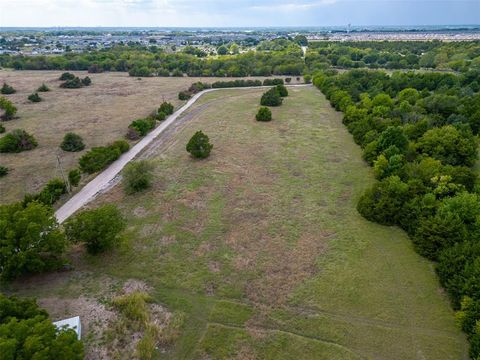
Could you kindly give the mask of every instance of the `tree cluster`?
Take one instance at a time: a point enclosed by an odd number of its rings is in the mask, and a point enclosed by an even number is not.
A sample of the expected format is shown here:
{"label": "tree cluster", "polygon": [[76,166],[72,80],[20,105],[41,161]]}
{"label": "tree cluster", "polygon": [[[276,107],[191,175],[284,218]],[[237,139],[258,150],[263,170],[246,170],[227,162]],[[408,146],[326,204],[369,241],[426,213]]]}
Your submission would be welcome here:
{"label": "tree cluster", "polygon": [[417,251],[422,255],[437,262],[437,272],[441,282],[450,296],[463,328],[468,334],[471,344],[471,356],[476,359],[480,354],[480,329],[475,325],[480,319],[480,294],[477,290],[478,278],[475,267],[480,263],[480,201],[477,184],[477,177],[472,168],[477,158],[477,135],[479,131],[480,99],[477,78],[467,73],[460,75],[436,73],[394,73],[390,76],[379,71],[354,70],[341,74],[330,71],[318,73],[314,79],[314,84],[320,88],[336,109],[344,113],[343,121],[355,140],[363,149],[363,157],[373,168],[377,182],[363,194],[356,207],[366,219],[387,225],[399,225],[410,235]]}

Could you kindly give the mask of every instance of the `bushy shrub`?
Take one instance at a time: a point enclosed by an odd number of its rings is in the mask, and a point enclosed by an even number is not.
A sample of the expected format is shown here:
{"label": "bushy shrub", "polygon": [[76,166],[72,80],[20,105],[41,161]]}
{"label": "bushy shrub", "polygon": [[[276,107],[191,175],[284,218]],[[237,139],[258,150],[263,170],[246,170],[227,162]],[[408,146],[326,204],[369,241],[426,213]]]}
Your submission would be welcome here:
{"label": "bushy shrub", "polygon": [[25,130],[15,129],[1,138],[0,139],[0,153],[16,153],[29,150],[35,148],[38,144],[34,137],[26,132]]}
{"label": "bushy shrub", "polygon": [[282,100],[283,100],[278,91],[276,88],[272,88],[263,94],[260,102],[262,106],[279,106],[282,104]]}
{"label": "bushy shrub", "polygon": [[81,80],[82,85],[85,86],[90,86],[92,82],[90,78],[90,77],[87,76]]}
{"label": "bushy shrub", "polygon": [[167,116],[172,114],[174,111],[174,107],[171,103],[165,102],[163,102],[160,106],[158,110],[158,112],[162,112],[167,115]]}
{"label": "bushy shrub", "polygon": [[3,133],[5,133],[6,129],[5,128],[1,123],[0,126],[0,134]]}
{"label": "bushy shrub", "polygon": [[67,237],[71,242],[80,242],[85,243],[87,250],[90,254],[97,254],[113,247],[119,242],[119,234],[125,227],[125,221],[119,209],[113,205],[105,205],[96,209],[83,211],[66,222],[64,226]]}
{"label": "bushy shrub", "polygon": [[312,76],[307,74],[308,75],[304,75],[304,81],[306,84],[310,84],[312,81]]}
{"label": "bushy shrub", "polygon": [[75,77],[75,75],[71,73],[67,72],[64,72],[59,78],[60,82],[61,81],[73,80]]}
{"label": "bushy shrub", "polygon": [[43,83],[37,90],[37,92],[46,92],[50,91],[50,90],[47,85]]}
{"label": "bushy shrub", "polygon": [[288,84],[291,82],[292,78],[288,77],[286,79],[285,77],[285,82]]}
{"label": "bushy shrub", "polygon": [[160,121],[164,121],[165,120],[167,115],[163,112],[161,111],[157,113],[155,117],[156,119],[156,120]]}
{"label": "bushy shrub", "polygon": [[288,96],[288,92],[287,88],[283,85],[277,85],[276,88],[281,97],[286,97]]}
{"label": "bushy shrub", "polygon": [[[0,205],[0,222],[1,226],[0,237],[0,277],[5,280],[13,279],[25,274],[37,273],[49,270],[58,269],[63,263],[62,256],[66,246],[65,236],[60,230],[53,211],[52,207],[36,202],[31,202],[27,204],[17,203],[6,205]],[[4,310],[0,306],[0,313]]]}
{"label": "bushy shrub", "polygon": [[65,182],[60,179],[51,179],[41,191],[35,198],[42,203],[48,205],[53,205],[56,201],[60,199],[61,196],[67,192],[67,188]]}
{"label": "bushy shrub", "polygon": [[136,131],[140,137],[142,137],[146,135],[149,131],[155,127],[156,123],[155,124],[155,119],[151,118],[147,118],[143,119],[138,119],[132,122],[129,126],[129,128],[136,130]]}
{"label": "bushy shrub", "polygon": [[125,141],[120,140],[115,142],[111,145],[106,147],[95,147],[93,148],[82,156],[79,161],[79,165],[82,172],[85,172],[90,174],[101,170],[119,158],[122,153],[128,151],[130,145]]}
{"label": "bushy shrub", "polygon": [[17,109],[10,100],[7,99],[3,97],[0,97],[0,110],[4,110],[4,114],[1,117],[2,120],[12,120],[15,115],[17,111]]}
{"label": "bushy shrub", "polygon": [[126,165],[123,171],[123,184],[126,194],[132,194],[144,190],[150,187],[153,176],[152,171],[153,167],[151,163],[147,161],[136,161],[130,163]]}
{"label": "bushy shrub", "polygon": [[71,169],[68,174],[68,178],[70,185],[74,187],[78,186],[79,183],[81,179],[81,171],[78,169]]}
{"label": "bushy shrub", "polygon": [[180,91],[182,92],[179,92],[178,96],[179,100],[184,101],[188,100],[192,97],[191,96],[188,92],[184,91]]}
{"label": "bushy shrub", "polygon": [[238,80],[226,81],[219,81],[215,82],[210,86],[213,88],[221,88],[240,87],[253,87],[262,86],[262,82],[259,80],[252,80],[236,79]]}
{"label": "bushy shrub", "polygon": [[94,147],[79,159],[79,163],[80,169],[84,172],[89,173],[93,173],[99,171],[103,169],[116,160],[120,157],[121,153],[118,148],[106,147]]}
{"label": "bushy shrub", "polygon": [[284,80],[279,78],[274,78],[276,79],[265,79],[263,82],[263,86],[271,86],[282,85],[284,84]]}
{"label": "bushy shrub", "polygon": [[129,76],[140,77],[152,77],[154,71],[151,69],[145,66],[134,66],[133,68],[129,70]]}
{"label": "bushy shrub", "polygon": [[197,131],[192,137],[186,145],[186,149],[193,157],[198,158],[207,158],[209,155],[214,145],[210,144],[208,136],[201,131]]}
{"label": "bushy shrub", "polygon": [[72,152],[77,152],[83,150],[85,147],[82,137],[74,133],[69,132],[71,133],[66,133],[62,142],[60,145],[60,148],[65,151]]}
{"label": "bushy shrub", "polygon": [[42,100],[42,98],[37,94],[39,93],[34,93],[28,96],[28,100],[31,102],[41,102]]}
{"label": "bushy shrub", "polygon": [[124,140],[117,140],[112,143],[111,147],[114,148],[118,149],[120,152],[122,154],[126,152],[130,149],[130,147],[129,143]]}
{"label": "bushy shrub", "polygon": [[3,83],[3,85],[1,89],[0,88],[0,93],[6,95],[13,94],[17,91],[14,88],[6,83]]}
{"label": "bushy shrub", "polygon": [[70,79],[61,84],[60,87],[65,88],[73,89],[74,88],[80,88],[83,86],[82,81],[77,77],[72,78],[74,79]]}
{"label": "bushy shrub", "polygon": [[272,114],[270,109],[266,107],[261,107],[256,115],[256,120],[259,121],[271,121],[272,119]]}
{"label": "bushy shrub", "polygon": [[0,164],[0,177],[3,177],[7,175],[9,171],[8,168],[4,167],[6,166],[1,166]]}

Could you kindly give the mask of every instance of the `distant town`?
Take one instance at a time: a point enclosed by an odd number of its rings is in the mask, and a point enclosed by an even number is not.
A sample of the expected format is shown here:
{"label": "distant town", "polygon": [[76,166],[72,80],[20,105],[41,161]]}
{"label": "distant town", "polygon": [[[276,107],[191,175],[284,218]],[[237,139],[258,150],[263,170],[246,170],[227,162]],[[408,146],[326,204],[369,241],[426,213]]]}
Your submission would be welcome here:
{"label": "distant town", "polygon": [[344,27],[295,28],[253,28],[249,29],[231,28],[213,28],[209,29],[183,28],[163,28],[147,29],[125,28],[0,28],[0,54],[21,55],[38,55],[61,54],[71,52],[79,53],[94,50],[107,49],[117,45],[140,45],[150,47],[161,47],[168,51],[174,52],[178,49],[188,45],[199,47],[208,54],[214,55],[219,45],[230,43],[239,44],[240,52],[251,50],[262,41],[278,38],[293,38],[299,35],[304,35],[310,41],[320,40],[327,41],[465,41],[480,40],[480,26],[438,27],[357,27],[348,25]]}

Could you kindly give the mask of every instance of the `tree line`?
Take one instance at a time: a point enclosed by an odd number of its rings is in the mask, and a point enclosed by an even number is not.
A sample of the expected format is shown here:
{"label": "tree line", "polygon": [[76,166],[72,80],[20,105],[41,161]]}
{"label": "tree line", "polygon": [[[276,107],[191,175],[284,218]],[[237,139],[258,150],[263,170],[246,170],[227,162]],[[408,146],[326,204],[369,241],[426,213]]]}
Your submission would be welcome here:
{"label": "tree line", "polygon": [[366,219],[386,225],[398,225],[408,233],[418,253],[436,262],[436,271],[442,285],[448,293],[462,328],[467,334],[471,345],[470,354],[475,360],[480,354],[480,298],[478,279],[480,272],[480,196],[477,175],[472,168],[477,159],[478,135],[480,131],[480,95],[477,77],[469,72],[464,74],[396,72],[390,75],[380,71],[354,70],[340,74],[330,70],[315,74],[314,84],[320,88],[335,109],[344,112],[343,121],[355,140],[363,149],[363,157],[372,166],[377,182],[361,196],[357,205],[358,210]]}

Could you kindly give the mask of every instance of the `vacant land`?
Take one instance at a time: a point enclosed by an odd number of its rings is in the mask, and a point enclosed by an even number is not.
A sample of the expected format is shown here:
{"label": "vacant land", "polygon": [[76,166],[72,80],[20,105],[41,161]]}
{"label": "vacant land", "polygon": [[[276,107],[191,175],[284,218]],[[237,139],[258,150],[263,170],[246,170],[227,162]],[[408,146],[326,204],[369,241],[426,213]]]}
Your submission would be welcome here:
{"label": "vacant land", "polygon": [[[360,150],[342,125],[340,117],[315,88],[290,89],[290,95],[281,107],[273,109],[272,123],[259,123],[254,120],[261,91],[223,91],[206,95],[187,112],[185,124],[147,153],[155,165],[156,176],[153,188],[139,195],[126,196],[119,185],[97,199],[95,203],[117,203],[129,220],[124,243],[115,253],[98,258],[85,257],[81,249],[71,250],[75,271],[36,277],[13,285],[11,290],[24,295],[36,295],[55,317],[80,314],[92,329],[94,320],[109,324],[108,298],[134,279],[143,282],[156,301],[174,314],[182,314],[183,323],[179,338],[157,357],[170,359],[467,359],[466,341],[454,323],[454,315],[438,284],[430,263],[415,253],[407,236],[398,229],[367,222],[354,210],[358,197],[373,181],[370,168],[361,160]],[[184,150],[190,136],[199,128],[206,132],[215,146],[209,159],[200,161],[192,160]],[[98,334],[87,334],[89,349],[99,351],[109,340],[98,341]]]}
{"label": "vacant land", "polygon": [[[57,71],[0,71],[0,87],[5,81],[16,89],[17,93],[7,96],[18,108],[18,118],[11,121],[2,123],[8,131],[19,128],[24,129],[35,136],[40,145],[34,150],[17,154],[1,154],[0,164],[10,169],[10,174],[0,180],[0,203],[8,203],[20,200],[24,194],[38,191],[48,180],[61,175],[57,163],[57,154],[66,171],[76,167],[79,157],[91,147],[105,145],[118,139],[123,138],[131,121],[148,115],[165,100],[179,106],[178,92],[186,89],[195,81],[212,82],[226,78],[146,78],[138,79],[125,73],[88,74],[84,72],[72,72],[81,77],[89,76],[92,80],[92,86],[79,89],[59,89],[61,82],[57,80],[62,73]],[[76,153],[69,153],[61,150],[59,146],[66,132],[74,132],[82,136],[86,144],[86,150]],[[43,82],[52,90],[39,95],[45,100],[38,103],[30,103],[26,97],[34,92]]]}

